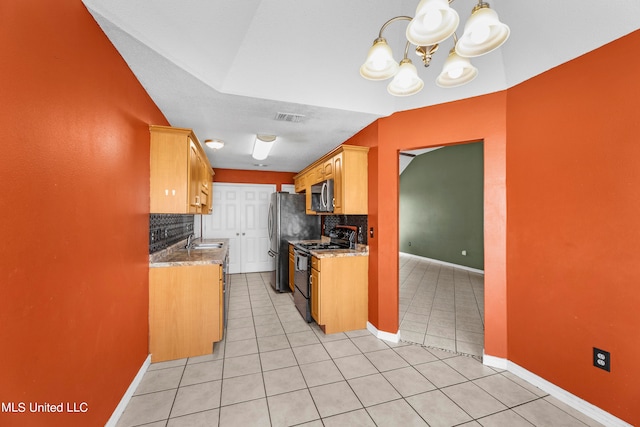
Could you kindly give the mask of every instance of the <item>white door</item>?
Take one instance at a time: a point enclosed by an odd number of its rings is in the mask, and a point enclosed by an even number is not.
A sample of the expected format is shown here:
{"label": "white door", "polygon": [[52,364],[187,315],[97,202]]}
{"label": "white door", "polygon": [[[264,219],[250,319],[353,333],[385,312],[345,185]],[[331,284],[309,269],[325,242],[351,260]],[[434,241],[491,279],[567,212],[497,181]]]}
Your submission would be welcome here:
{"label": "white door", "polygon": [[272,258],[268,257],[269,243],[267,226],[270,195],[275,191],[275,185],[213,183],[213,214],[203,216],[203,227],[202,234],[204,238],[229,238],[229,273],[242,273],[264,271],[269,271],[275,268]]}
{"label": "white door", "polygon": [[282,184],[281,187],[281,191],[283,192],[287,192],[293,194],[295,194],[295,185],[291,184]]}

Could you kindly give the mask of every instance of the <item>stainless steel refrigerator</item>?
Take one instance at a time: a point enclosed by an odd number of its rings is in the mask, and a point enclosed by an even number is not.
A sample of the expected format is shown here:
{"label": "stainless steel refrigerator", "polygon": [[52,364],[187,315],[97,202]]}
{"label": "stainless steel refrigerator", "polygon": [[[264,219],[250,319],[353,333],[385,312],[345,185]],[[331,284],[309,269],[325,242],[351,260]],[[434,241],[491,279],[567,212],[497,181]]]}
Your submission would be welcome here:
{"label": "stainless steel refrigerator", "polygon": [[305,210],[306,194],[292,194],[284,192],[271,193],[268,223],[268,230],[270,242],[269,255],[275,259],[275,267],[270,280],[271,286],[277,291],[282,292],[289,291],[288,280],[289,261],[288,254],[288,247],[289,241],[298,240],[320,239],[321,234],[320,217],[315,215],[306,215]]}

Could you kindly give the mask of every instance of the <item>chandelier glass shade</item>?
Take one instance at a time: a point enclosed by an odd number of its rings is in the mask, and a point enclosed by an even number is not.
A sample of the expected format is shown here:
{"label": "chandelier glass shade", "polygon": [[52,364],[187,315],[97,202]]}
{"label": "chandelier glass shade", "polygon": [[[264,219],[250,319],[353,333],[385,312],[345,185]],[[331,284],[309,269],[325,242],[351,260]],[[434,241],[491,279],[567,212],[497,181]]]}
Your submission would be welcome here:
{"label": "chandelier glass shade", "polygon": [[[390,19],[384,23],[368,54],[364,64],[360,68],[361,77],[371,80],[383,80],[393,77],[387,88],[389,93],[395,96],[406,96],[416,94],[424,87],[424,83],[417,74],[416,68],[406,56],[410,45],[416,45],[416,53],[421,56],[425,67],[429,66],[433,54],[437,51],[439,44],[453,35],[454,44],[436,81],[437,86],[448,88],[459,86],[470,82],[478,76],[478,71],[468,59],[486,54],[500,47],[509,38],[510,30],[508,26],[500,22],[497,13],[490,8],[488,3],[479,0],[465,24],[463,34],[458,40],[455,33],[459,25],[459,15],[449,4],[455,0],[421,0],[416,9],[415,17],[399,16]],[[393,58],[393,54],[386,40],[382,35],[387,26],[399,20],[409,21],[406,31],[407,44],[403,58],[398,64]]]}
{"label": "chandelier glass shade", "polygon": [[446,88],[460,86],[470,82],[477,77],[478,72],[477,68],[472,65],[469,59],[459,56],[454,48],[450,52],[448,57],[446,60],[442,71],[435,81],[438,86]]}
{"label": "chandelier glass shade", "polygon": [[365,78],[371,80],[385,80],[395,75],[399,68],[399,64],[394,60],[392,51],[385,39],[380,37],[374,41],[373,45],[370,49],[365,62],[360,69],[360,74]]}
{"label": "chandelier glass shade", "polygon": [[399,68],[393,79],[389,84],[387,88],[389,93],[395,96],[407,96],[412,95],[422,90],[424,83],[417,73],[417,69],[408,58],[404,58],[400,63]]}
{"label": "chandelier glass shade", "polygon": [[461,38],[457,41],[455,49],[458,55],[466,57],[477,57],[488,53],[498,48],[506,41],[510,34],[510,30],[508,26],[500,22],[497,13],[491,9],[487,3],[482,2],[475,7],[470,18],[466,21],[464,32]]}
{"label": "chandelier glass shade", "polygon": [[457,28],[459,23],[459,16],[457,12],[449,6],[448,0],[421,0],[416,10],[415,16],[410,22],[406,30],[406,37],[409,42],[417,46],[427,46],[436,44],[445,40],[453,34]]}

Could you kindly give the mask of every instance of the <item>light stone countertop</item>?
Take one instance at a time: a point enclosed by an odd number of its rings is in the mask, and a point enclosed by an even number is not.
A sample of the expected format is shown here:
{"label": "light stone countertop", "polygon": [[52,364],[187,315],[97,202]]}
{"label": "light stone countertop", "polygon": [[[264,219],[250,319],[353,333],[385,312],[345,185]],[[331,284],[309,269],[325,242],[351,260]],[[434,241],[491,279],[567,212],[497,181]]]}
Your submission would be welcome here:
{"label": "light stone countertop", "polygon": [[[369,249],[368,245],[357,244],[355,249],[340,249],[322,250],[318,251],[314,250],[309,250],[312,256],[319,258],[345,257],[350,256],[369,256]],[[323,237],[322,239],[314,240],[297,240],[289,241],[289,243],[294,245],[300,243],[325,243],[329,241],[329,237]]]}
{"label": "light stone countertop", "polygon": [[201,243],[223,243],[222,248],[193,249],[189,250],[185,249],[186,240],[180,242],[168,248],[153,254],[149,255],[149,265],[151,268],[160,267],[167,267],[197,265],[210,264],[223,264],[228,252],[229,244],[229,240],[225,238],[215,239],[204,239],[198,238],[193,242],[195,246]]}

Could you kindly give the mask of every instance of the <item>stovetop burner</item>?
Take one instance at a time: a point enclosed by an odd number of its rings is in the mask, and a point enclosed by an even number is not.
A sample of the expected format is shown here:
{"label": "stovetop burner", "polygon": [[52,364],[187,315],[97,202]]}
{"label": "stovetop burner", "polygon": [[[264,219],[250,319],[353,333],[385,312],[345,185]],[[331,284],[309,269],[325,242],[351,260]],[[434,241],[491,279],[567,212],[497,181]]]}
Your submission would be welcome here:
{"label": "stovetop burner", "polygon": [[299,243],[296,246],[306,251],[314,250],[315,251],[322,250],[351,249],[355,248],[355,233],[356,227],[350,226],[335,226],[337,227],[330,232],[330,242]]}
{"label": "stovetop burner", "polygon": [[306,249],[311,250],[319,250],[338,249],[342,249],[346,247],[340,245],[328,243],[303,243],[299,245]]}

